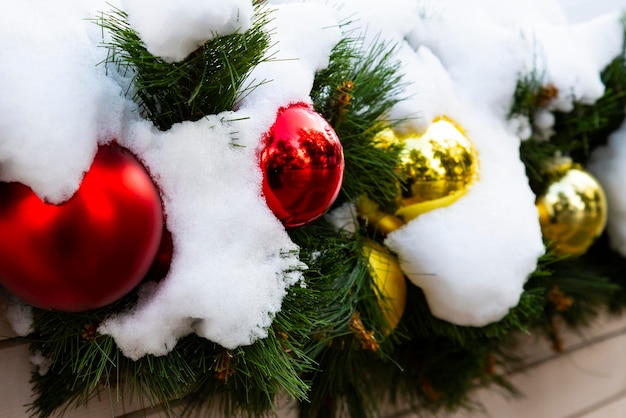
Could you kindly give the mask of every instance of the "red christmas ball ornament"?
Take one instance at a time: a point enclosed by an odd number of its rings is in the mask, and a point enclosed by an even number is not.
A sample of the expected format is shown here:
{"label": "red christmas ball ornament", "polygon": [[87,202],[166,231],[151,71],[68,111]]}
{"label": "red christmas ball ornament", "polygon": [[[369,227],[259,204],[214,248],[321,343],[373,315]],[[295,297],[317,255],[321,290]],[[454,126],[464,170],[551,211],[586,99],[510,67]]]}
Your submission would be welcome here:
{"label": "red christmas ball ornament", "polygon": [[343,177],[344,165],[343,149],[336,134],[328,122],[308,105],[299,102],[279,110],[277,119],[266,135],[263,148],[260,155],[260,163],[263,174],[263,192],[268,206],[288,229],[304,225],[322,216],[334,202],[340,190]]}
{"label": "red christmas ball ornament", "polygon": [[17,183],[0,183],[0,283],[8,290],[30,304],[45,309],[76,312],[98,308],[115,301],[129,292],[141,281],[153,262],[161,241],[163,226],[163,215],[159,194],[143,166],[128,152],[118,147],[106,146],[100,148],[78,191],[67,201],[59,205],[43,202],[27,186]]}

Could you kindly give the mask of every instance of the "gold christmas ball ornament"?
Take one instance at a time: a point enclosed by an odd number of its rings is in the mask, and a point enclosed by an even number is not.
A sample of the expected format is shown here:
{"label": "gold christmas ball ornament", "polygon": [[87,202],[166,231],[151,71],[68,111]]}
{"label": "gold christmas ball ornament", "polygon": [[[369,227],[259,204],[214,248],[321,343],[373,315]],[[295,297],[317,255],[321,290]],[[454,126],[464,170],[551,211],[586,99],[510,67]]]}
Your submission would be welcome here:
{"label": "gold christmas ball ornament", "polygon": [[390,141],[398,141],[405,146],[400,155],[400,162],[397,169],[401,179],[400,186],[397,215],[407,222],[422,214],[434,209],[449,206],[465,194],[469,185],[478,177],[478,160],[476,150],[459,125],[444,116],[435,119],[425,132],[420,134],[411,134],[397,138],[390,130],[386,130],[380,139],[383,144]]}
{"label": "gold christmas ball ornament", "polygon": [[554,177],[543,195],[537,199],[536,204],[539,214],[539,219],[544,237],[553,245],[557,255],[579,255],[584,254],[597,237],[603,232],[607,219],[607,204],[605,195],[601,186],[593,176],[579,166],[567,161],[551,169],[549,175]]}
{"label": "gold christmas ball ornament", "polygon": [[385,318],[389,326],[390,331],[396,328],[403,314],[406,303],[406,280],[397,259],[383,246],[371,240],[365,240],[362,250],[365,262],[377,291],[376,292],[378,303]]}

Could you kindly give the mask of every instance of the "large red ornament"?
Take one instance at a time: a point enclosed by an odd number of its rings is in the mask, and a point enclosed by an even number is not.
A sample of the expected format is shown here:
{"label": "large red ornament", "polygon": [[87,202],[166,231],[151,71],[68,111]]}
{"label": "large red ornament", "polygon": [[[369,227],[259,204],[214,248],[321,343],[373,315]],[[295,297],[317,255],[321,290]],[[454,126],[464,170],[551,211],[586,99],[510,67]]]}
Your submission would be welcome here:
{"label": "large red ornament", "polygon": [[43,202],[27,186],[17,183],[0,183],[0,283],[14,294],[30,304],[45,309],[75,312],[102,307],[124,296],[142,280],[154,259],[160,244],[163,227],[163,215],[159,195],[147,172],[133,156],[118,147],[108,146],[100,148],[78,191],[66,202],[56,205]]}
{"label": "large red ornament", "polygon": [[263,192],[268,206],[288,229],[304,225],[322,216],[334,202],[340,190],[343,177],[344,165],[343,149],[336,134],[328,122],[308,105],[299,103],[280,110],[274,124],[266,135],[264,147],[260,156],[260,162],[263,175]]}

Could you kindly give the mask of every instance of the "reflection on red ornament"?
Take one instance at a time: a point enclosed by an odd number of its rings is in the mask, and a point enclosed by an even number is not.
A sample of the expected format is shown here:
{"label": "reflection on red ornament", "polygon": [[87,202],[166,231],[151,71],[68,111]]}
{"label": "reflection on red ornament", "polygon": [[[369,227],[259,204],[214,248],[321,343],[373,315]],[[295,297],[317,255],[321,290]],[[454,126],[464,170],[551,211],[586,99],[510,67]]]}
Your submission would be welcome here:
{"label": "reflection on red ornament", "polygon": [[43,202],[25,185],[17,183],[0,183],[0,283],[8,290],[32,305],[45,309],[75,312],[102,307],[122,297],[140,282],[152,264],[160,244],[163,227],[163,214],[159,195],[147,172],[132,155],[118,147],[108,146],[100,148],[78,191],[66,203],[55,205]]}
{"label": "reflection on red ornament", "polygon": [[343,177],[344,165],[343,149],[336,134],[328,122],[308,105],[299,102],[280,110],[274,124],[266,135],[264,145],[260,155],[260,163],[263,174],[263,192],[268,206],[287,228],[292,228],[302,226],[322,216],[330,207],[339,193]]}

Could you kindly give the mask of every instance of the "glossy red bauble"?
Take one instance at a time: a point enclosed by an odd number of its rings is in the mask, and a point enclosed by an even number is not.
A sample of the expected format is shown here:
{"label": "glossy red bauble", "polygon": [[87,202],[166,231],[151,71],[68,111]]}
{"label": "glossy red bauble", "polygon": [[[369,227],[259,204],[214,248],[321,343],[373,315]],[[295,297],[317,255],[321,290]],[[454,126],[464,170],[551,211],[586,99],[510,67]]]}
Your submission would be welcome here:
{"label": "glossy red bauble", "polygon": [[304,225],[322,216],[336,199],[342,184],[344,165],[343,149],[336,134],[330,125],[321,115],[305,104],[294,104],[279,111],[276,121],[266,135],[264,147],[261,152],[260,161],[263,177],[263,192],[268,206],[288,229]]}
{"label": "glossy red bauble", "polygon": [[8,290],[30,304],[45,309],[75,312],[102,307],[124,296],[140,282],[152,264],[160,244],[163,227],[163,215],[159,195],[147,172],[131,154],[117,147],[108,146],[100,148],[78,191],[66,203],[55,205],[43,202],[25,185],[17,183],[0,183],[0,283]]}

